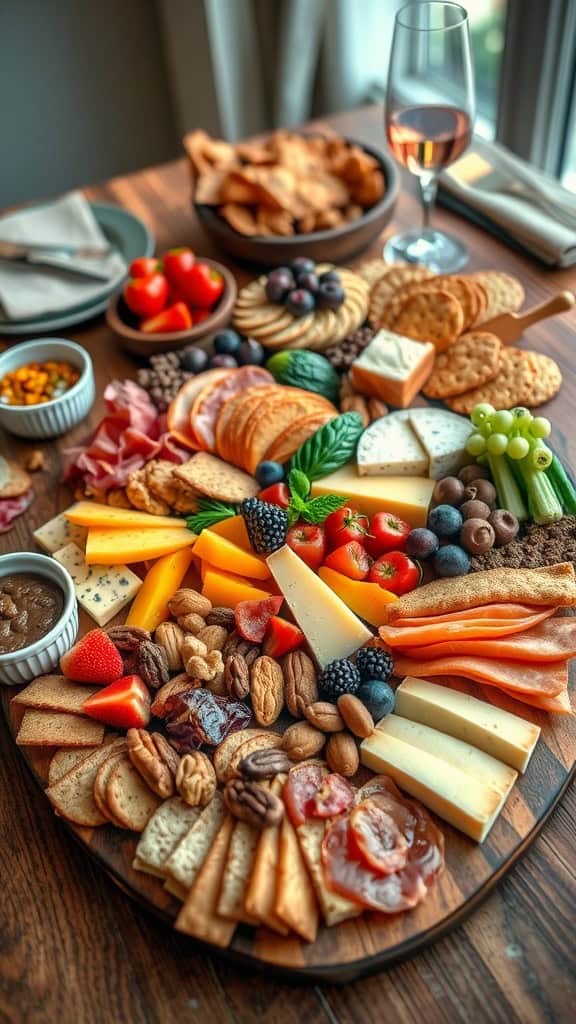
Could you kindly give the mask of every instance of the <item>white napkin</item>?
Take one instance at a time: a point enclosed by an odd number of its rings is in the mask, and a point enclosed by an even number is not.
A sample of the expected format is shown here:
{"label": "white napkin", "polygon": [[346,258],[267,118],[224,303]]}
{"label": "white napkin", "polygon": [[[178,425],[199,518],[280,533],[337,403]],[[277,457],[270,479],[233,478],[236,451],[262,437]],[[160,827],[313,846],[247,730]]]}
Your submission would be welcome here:
{"label": "white napkin", "polygon": [[469,150],[440,176],[441,188],[460,203],[493,222],[506,234],[549,266],[568,267],[576,263],[576,196],[561,186],[556,180],[515,155],[499,144],[483,142],[475,138]]}
{"label": "white napkin", "polygon": [[[126,272],[126,263],[118,252],[113,252],[104,258],[79,260],[72,256],[51,254],[47,257],[55,269],[0,260],[0,303],[6,319],[18,321],[67,310],[105,295],[119,285]],[[85,197],[79,192],[72,192],[51,203],[35,208],[22,210],[0,218],[0,240],[13,242],[73,245],[107,245],[108,241],[101,230]],[[58,272],[58,261],[69,266],[95,268],[106,273],[109,281],[98,281]]]}

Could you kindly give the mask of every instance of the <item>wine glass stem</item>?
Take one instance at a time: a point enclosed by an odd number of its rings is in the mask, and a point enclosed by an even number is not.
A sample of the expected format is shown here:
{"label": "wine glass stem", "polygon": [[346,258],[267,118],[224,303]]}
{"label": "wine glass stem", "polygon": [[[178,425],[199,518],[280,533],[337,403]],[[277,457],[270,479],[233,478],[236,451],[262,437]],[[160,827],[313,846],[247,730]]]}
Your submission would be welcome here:
{"label": "wine glass stem", "polygon": [[436,199],[438,184],[438,180],[436,176],[433,172],[428,172],[419,176],[419,181],[423,211],[423,226],[424,230],[428,229],[430,223],[431,211]]}

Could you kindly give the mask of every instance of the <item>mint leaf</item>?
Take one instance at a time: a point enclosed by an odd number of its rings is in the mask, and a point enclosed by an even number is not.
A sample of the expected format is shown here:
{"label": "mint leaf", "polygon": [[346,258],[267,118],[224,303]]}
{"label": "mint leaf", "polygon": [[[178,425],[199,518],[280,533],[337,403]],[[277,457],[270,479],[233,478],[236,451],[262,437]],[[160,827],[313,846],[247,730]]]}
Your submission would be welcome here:
{"label": "mint leaf", "polygon": [[187,528],[196,534],[200,534],[204,528],[205,529],[238,514],[238,510],[237,506],[211,499],[200,499],[198,503],[198,511],[186,518]]}
{"label": "mint leaf", "polygon": [[297,469],[292,469],[289,474],[288,481],[290,491],[293,499],[298,498],[304,500],[307,498],[310,491],[310,482],[305,473]]}
{"label": "mint leaf", "polygon": [[296,508],[292,502],[287,509],[288,523],[289,528],[293,526],[300,518],[300,510]]}
{"label": "mint leaf", "polygon": [[313,524],[318,524],[323,522],[327,517],[345,504],[346,498],[336,495],[327,495],[314,498],[306,503],[305,507],[301,512],[302,518],[307,522]]}

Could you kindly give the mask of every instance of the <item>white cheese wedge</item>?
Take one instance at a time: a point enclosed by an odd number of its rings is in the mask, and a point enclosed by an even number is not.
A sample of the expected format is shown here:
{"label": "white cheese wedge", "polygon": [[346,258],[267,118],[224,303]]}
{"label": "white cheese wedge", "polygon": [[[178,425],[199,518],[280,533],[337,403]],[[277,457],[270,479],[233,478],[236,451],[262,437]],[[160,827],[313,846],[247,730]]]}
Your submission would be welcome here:
{"label": "white cheese wedge", "polygon": [[126,566],[121,565],[107,566],[103,565],[91,566],[86,564],[84,552],[74,543],[69,543],[63,548],[55,552],[53,558],[67,569],[72,578],[78,603],[96,622],[101,628],[114,618],[135,597],[142,585],[142,580]]}
{"label": "white cheese wedge", "polygon": [[429,459],[408,421],[409,411],[398,411],[375,421],[361,435],[357,449],[357,461],[358,473],[363,476],[368,475],[426,476],[428,472]]}
{"label": "white cheese wedge", "polygon": [[396,691],[396,713],[417,722],[423,723],[473,745],[521,772],[525,772],[540,735],[540,727],[516,715],[467,694],[424,680],[406,677]]}
{"label": "white cheese wedge", "polygon": [[466,443],[474,428],[466,418],[442,409],[423,408],[410,410],[409,421],[429,459],[429,476],[436,481],[444,476],[456,474],[461,467],[471,461],[465,450]]}
{"label": "white cheese wedge", "polygon": [[87,531],[86,527],[77,525],[70,522],[65,518],[65,514],[61,513],[34,531],[33,535],[38,545],[51,555],[71,542],[84,549],[86,543]]}
{"label": "white cheese wedge", "polygon": [[288,546],[284,546],[267,557],[267,563],[297,623],[304,633],[311,649],[321,668],[336,659],[345,658],[372,639],[373,634],[334,592]]}
{"label": "white cheese wedge", "polygon": [[422,723],[412,721],[397,714],[392,714],[381,721],[377,727],[383,734],[405,742],[418,749],[429,753],[447,762],[466,774],[503,794],[507,795],[518,777],[518,773],[508,765],[470,744]]}
{"label": "white cheese wedge", "polygon": [[480,843],[485,839],[503,806],[507,795],[468,774],[445,760],[376,729],[371,736],[363,741],[360,748],[362,764],[377,773],[390,775],[399,786],[449,823]]}

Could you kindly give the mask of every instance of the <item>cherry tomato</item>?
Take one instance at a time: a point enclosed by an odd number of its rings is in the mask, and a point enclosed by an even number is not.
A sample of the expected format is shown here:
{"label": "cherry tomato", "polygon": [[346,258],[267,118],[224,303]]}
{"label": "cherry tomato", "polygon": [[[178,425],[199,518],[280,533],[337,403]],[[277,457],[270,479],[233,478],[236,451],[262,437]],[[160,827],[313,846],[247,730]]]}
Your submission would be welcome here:
{"label": "cherry tomato", "polygon": [[368,577],[371,582],[375,582],[385,589],[400,596],[414,589],[418,585],[420,578],[420,570],[417,564],[402,552],[393,551],[379,557],[372,565]]}
{"label": "cherry tomato", "polygon": [[129,277],[136,278],[146,277],[157,272],[162,273],[162,265],[156,257],[140,257],[132,261],[129,267]]}
{"label": "cherry tomato", "polygon": [[317,570],[323,562],[325,551],[325,539],[323,527],[316,525],[308,525],[299,523],[290,528],[287,534],[286,543],[310,568]]}
{"label": "cherry tomato", "polygon": [[188,302],[193,306],[205,309],[211,309],[220,297],[224,287],[224,279],[220,272],[211,268],[207,263],[195,262],[186,277],[186,281],[181,283],[180,289]]}
{"label": "cherry tomato", "polygon": [[124,287],[123,292],[124,300],[131,311],[138,316],[144,318],[154,317],[164,309],[168,295],[168,283],[163,273],[154,273],[144,277],[129,278]]}
{"label": "cherry tomato", "polygon": [[205,321],[211,317],[212,313],[211,309],[203,309],[192,307],[190,310],[191,315],[193,324],[196,325],[201,323]]}
{"label": "cherry tomato", "polygon": [[191,249],[186,247],[172,249],[165,253],[163,257],[163,262],[164,272],[173,290],[181,294],[181,298],[186,296],[186,283],[191,270],[195,262],[195,256]]}
{"label": "cherry tomato", "polygon": [[390,512],[378,512],[372,518],[369,531],[365,544],[367,550],[374,559],[389,551],[398,551],[403,550],[408,536],[411,531],[411,526]]}
{"label": "cherry tomato", "polygon": [[268,503],[277,505],[283,508],[287,509],[290,502],[290,495],[288,487],[285,483],[277,483],[266,488],[258,493],[259,499]]}
{"label": "cherry tomato", "polygon": [[184,303],[180,302],[173,305],[162,311],[157,315],[143,321],[140,325],[140,329],[146,333],[172,333],[190,329],[192,325],[192,320],[189,309]]}
{"label": "cherry tomato", "polygon": [[367,799],[354,808],[350,814],[348,840],[350,853],[353,858],[362,860],[372,869],[380,874],[389,874],[405,867],[408,853],[408,842],[393,814],[379,806],[376,800]]}
{"label": "cherry tomato", "polygon": [[351,579],[358,580],[366,579],[373,561],[359,541],[350,541],[335,549],[329,554],[324,563],[326,567],[341,573]]}
{"label": "cherry tomato", "polygon": [[348,810],[353,806],[355,797],[355,790],[345,778],[337,774],[333,773],[327,775],[323,778],[320,786],[311,798],[307,808],[309,817],[320,818],[331,818]]}
{"label": "cherry tomato", "polygon": [[330,550],[337,548],[351,541],[357,541],[363,544],[369,529],[369,522],[367,517],[351,506],[344,506],[328,516],[324,523],[327,545]]}

